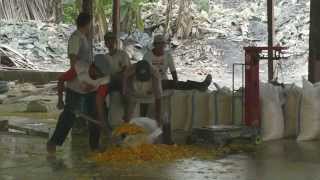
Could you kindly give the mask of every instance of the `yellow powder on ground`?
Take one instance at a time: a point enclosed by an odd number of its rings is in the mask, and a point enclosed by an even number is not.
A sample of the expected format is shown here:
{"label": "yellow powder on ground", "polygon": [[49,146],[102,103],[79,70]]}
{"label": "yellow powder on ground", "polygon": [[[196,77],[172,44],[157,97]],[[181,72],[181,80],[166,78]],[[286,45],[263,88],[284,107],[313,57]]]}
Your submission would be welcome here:
{"label": "yellow powder on ground", "polygon": [[141,127],[134,124],[124,123],[118,127],[114,130],[112,135],[115,136],[119,136],[123,134],[132,135],[138,134],[141,133],[145,133],[145,130]]}
{"label": "yellow powder on ground", "polygon": [[140,164],[146,162],[164,162],[173,161],[181,159],[193,158],[197,158],[214,159],[228,154],[235,153],[244,152],[249,147],[250,151],[253,151],[255,146],[249,145],[230,145],[222,147],[216,148],[207,148],[195,146],[181,145],[175,145],[153,144],[144,144],[134,147],[113,147],[102,153],[93,154],[92,158],[95,162],[99,163],[124,164]]}
{"label": "yellow powder on ground", "polygon": [[159,162],[160,161],[173,161],[179,159],[195,157],[214,157],[218,155],[219,151],[213,151],[208,149],[192,146],[165,145],[163,144],[143,144],[138,146],[130,148],[118,147],[114,147],[102,153],[95,154],[93,157],[93,160],[99,163],[105,162],[114,163],[135,163],[135,164],[144,162],[155,161]]}

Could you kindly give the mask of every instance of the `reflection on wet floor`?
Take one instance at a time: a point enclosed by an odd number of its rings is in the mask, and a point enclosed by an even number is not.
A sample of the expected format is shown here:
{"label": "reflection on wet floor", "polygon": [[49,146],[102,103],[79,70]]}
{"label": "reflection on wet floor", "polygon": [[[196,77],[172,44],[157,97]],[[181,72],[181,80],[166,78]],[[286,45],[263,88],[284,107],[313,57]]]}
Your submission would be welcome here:
{"label": "reflection on wet floor", "polygon": [[85,137],[66,142],[64,146],[58,149],[56,158],[47,158],[45,150],[46,139],[32,136],[0,134],[0,180],[13,180],[17,179],[30,180],[38,179],[53,180],[59,179],[74,180],[98,180],[102,179],[129,180],[170,180],[184,180],[191,179],[204,180],[208,179],[225,180],[269,180],[282,179],[299,180],[305,179],[312,180],[318,180],[320,176],[319,166],[320,162],[319,150],[320,146],[320,142],[312,142],[298,143],[293,140],[284,140],[271,142],[262,144],[256,153],[231,155],[222,159],[214,160],[185,159],[169,163],[148,163],[141,165],[131,165],[127,167],[114,167],[98,165],[91,161],[87,158],[90,152],[88,151],[87,140]]}

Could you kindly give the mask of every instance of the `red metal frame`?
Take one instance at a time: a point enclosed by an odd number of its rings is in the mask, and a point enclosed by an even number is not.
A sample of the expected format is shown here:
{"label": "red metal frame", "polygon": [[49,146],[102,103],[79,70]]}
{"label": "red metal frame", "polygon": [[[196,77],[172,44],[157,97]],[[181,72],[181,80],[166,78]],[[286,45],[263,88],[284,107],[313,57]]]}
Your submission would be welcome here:
{"label": "red metal frame", "polygon": [[[270,49],[269,47],[244,47],[245,53],[245,111],[244,115],[245,125],[251,127],[260,127],[261,122],[260,113],[259,87],[259,62],[261,58],[261,53]],[[281,51],[288,48],[282,47],[272,47],[271,50],[280,55],[283,52]],[[274,59],[278,59],[281,57],[275,57],[272,58]]]}

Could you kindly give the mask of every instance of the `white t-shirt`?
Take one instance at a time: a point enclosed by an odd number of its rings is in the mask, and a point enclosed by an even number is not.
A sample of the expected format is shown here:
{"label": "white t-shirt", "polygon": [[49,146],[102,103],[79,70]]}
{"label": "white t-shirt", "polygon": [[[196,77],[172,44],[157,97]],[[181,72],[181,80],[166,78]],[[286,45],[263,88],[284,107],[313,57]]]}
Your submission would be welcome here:
{"label": "white t-shirt", "polygon": [[116,53],[111,56],[109,53],[107,54],[106,55],[107,60],[110,64],[111,75],[113,75],[117,73],[122,71],[124,67],[129,67],[131,63],[128,55],[125,51],[121,50],[117,50]]}
{"label": "white t-shirt", "polygon": [[68,55],[76,55],[79,59],[81,61],[90,63],[90,49],[88,41],[85,35],[83,34],[78,30],[76,30],[71,36],[68,41]]}
{"label": "white t-shirt", "polygon": [[[86,68],[89,68],[90,60],[90,50],[88,42],[86,37],[78,30],[76,30],[71,36],[68,41],[68,55],[76,55],[79,59],[79,61],[85,63],[83,64],[87,64],[89,66]],[[74,78],[76,79],[67,82],[67,88],[68,88],[78,93],[84,94],[89,92],[84,91],[83,89],[83,85],[79,79],[80,78]]]}
{"label": "white t-shirt", "polygon": [[149,51],[144,55],[143,60],[144,60],[152,64],[156,70],[158,70],[159,73],[161,77],[161,79],[168,79],[167,72],[169,68],[170,70],[170,72],[176,71],[175,65],[171,53],[167,51],[161,56],[155,56],[152,51]]}

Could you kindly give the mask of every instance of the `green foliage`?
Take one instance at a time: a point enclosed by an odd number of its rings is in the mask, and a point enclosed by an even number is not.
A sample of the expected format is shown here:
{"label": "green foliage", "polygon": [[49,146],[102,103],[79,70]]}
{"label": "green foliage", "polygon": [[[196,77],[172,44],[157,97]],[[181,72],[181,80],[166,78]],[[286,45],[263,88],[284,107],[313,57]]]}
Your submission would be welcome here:
{"label": "green foliage", "polygon": [[112,15],[112,8],[113,0],[95,0],[96,5],[96,9],[95,9],[98,14],[103,14],[107,17],[111,17]]}
{"label": "green foliage", "polygon": [[[123,30],[127,32],[131,32],[135,30],[136,29],[143,30],[144,26],[144,22],[141,16],[141,8],[143,4],[143,3],[159,1],[157,0],[121,0],[120,3],[120,16],[121,22],[123,25]],[[112,17],[112,14],[113,0],[95,0],[95,4],[94,15],[96,18],[99,17],[102,19],[107,19]],[[81,8],[81,1],[83,0],[76,0],[74,4],[70,4],[64,5],[64,23],[73,23],[76,18],[78,13]],[[100,26],[106,26],[105,24],[103,25]],[[101,23],[104,23],[102,20]]]}
{"label": "green foliage", "polygon": [[64,13],[63,22],[69,24],[74,24],[76,18],[78,13],[78,11],[75,5],[73,4],[67,4],[63,6],[64,10]]}
{"label": "green foliage", "polygon": [[207,0],[193,0],[193,1],[197,6],[200,10],[203,10],[208,12],[209,10],[209,1]]}
{"label": "green foliage", "polygon": [[141,16],[141,8],[143,4],[144,3],[150,1],[148,0],[121,0],[120,15],[121,22],[122,26],[122,30],[126,31],[127,32],[131,32],[136,29],[138,29],[142,31],[144,27],[144,22]]}

